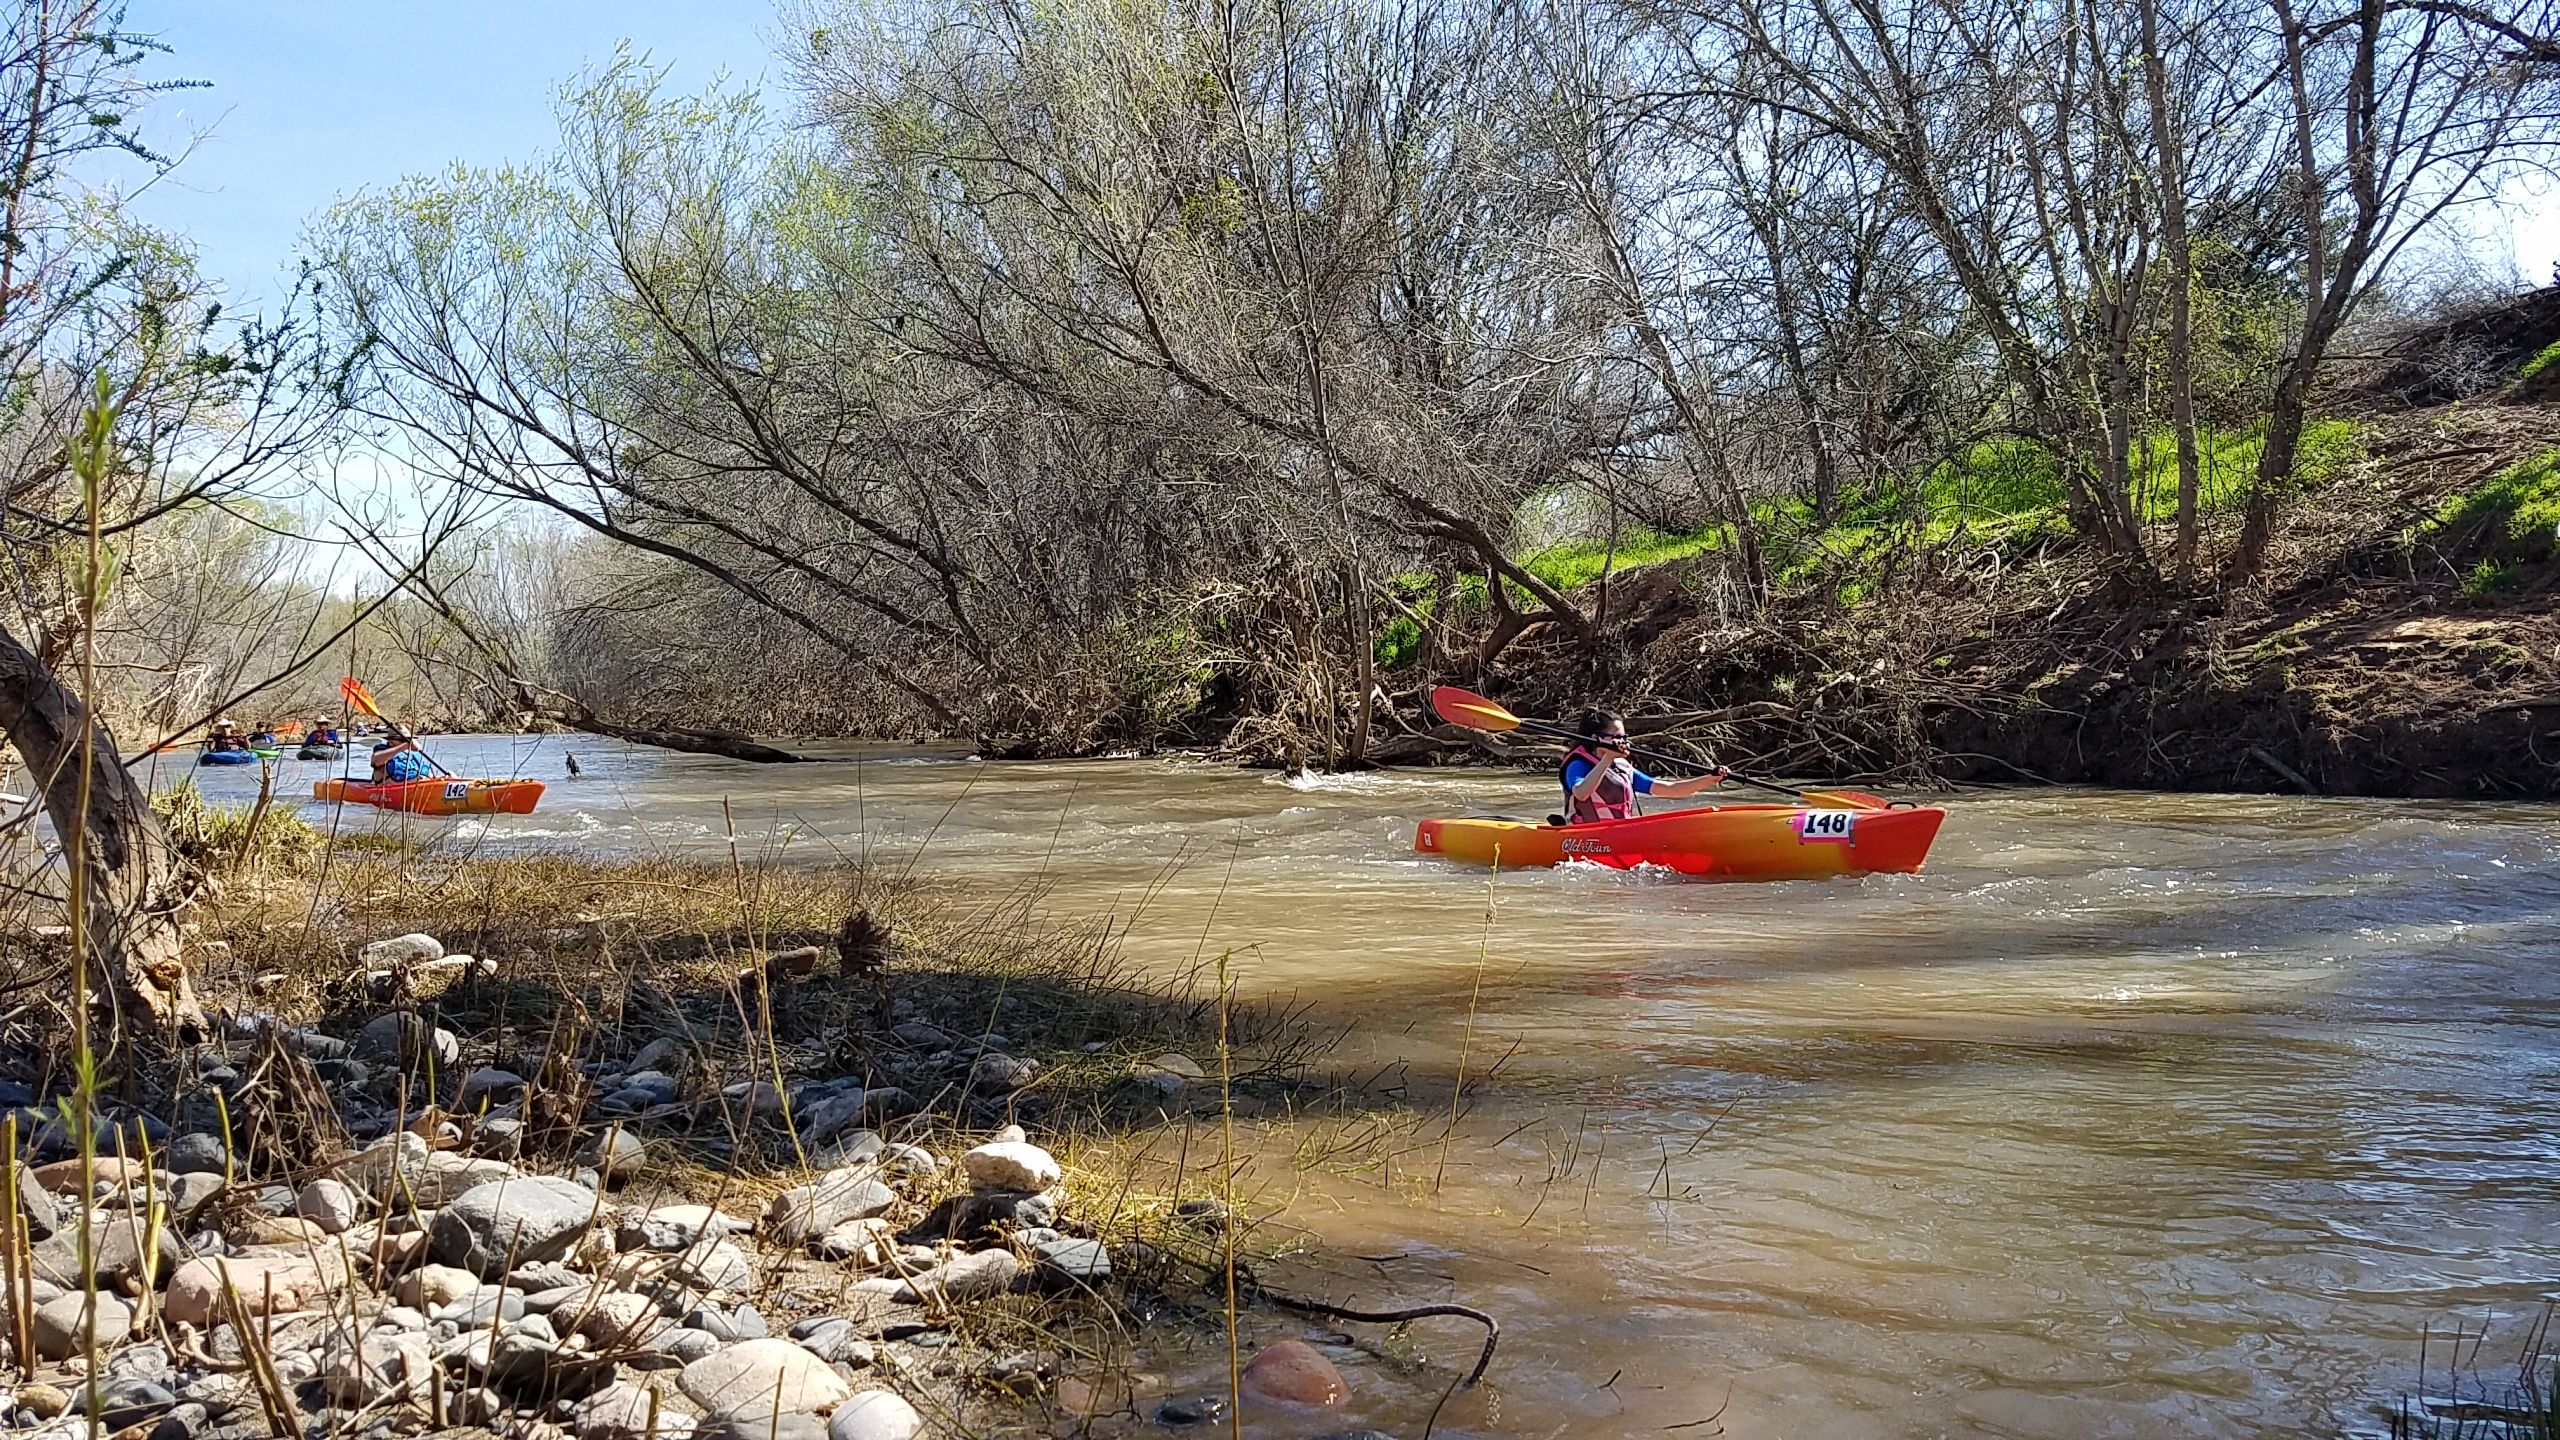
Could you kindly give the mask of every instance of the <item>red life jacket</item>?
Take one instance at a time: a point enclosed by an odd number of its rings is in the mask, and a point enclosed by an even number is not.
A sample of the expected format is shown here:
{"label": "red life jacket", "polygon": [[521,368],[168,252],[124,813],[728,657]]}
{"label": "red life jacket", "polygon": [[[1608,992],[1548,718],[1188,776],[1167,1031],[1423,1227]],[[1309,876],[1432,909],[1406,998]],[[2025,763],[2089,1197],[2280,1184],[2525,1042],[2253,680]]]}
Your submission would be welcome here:
{"label": "red life jacket", "polygon": [[[1566,758],[1558,773],[1560,782],[1565,788],[1569,823],[1575,824],[1631,818],[1638,814],[1632,783],[1614,771],[1614,759],[1598,756],[1586,747],[1578,745]],[[1572,793],[1572,785],[1566,778],[1575,759],[1582,759],[1606,772],[1605,778],[1584,797],[1577,799]]]}

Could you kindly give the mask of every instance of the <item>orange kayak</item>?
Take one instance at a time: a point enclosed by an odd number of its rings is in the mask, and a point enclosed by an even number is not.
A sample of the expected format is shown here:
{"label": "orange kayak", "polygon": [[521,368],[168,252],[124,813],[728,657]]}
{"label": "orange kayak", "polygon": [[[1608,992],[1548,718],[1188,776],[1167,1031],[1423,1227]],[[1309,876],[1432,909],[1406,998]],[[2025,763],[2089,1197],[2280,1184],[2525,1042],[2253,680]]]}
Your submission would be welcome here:
{"label": "orange kayak", "polygon": [[1806,878],[1845,873],[1918,871],[1945,817],[1937,807],[1849,808],[1876,799],[1850,791],[1816,796],[1843,802],[1842,808],[1750,804],[1698,807],[1620,820],[1558,826],[1494,819],[1424,819],[1413,842],[1416,851],[1484,865],[1521,868],[1580,861],[1624,869],[1650,864],[1694,876],[1751,880]]}
{"label": "orange kayak", "polygon": [[533,811],[545,788],[539,780],[436,779],[375,785],[362,780],[328,779],[314,783],[314,799],[326,802],[364,804],[392,810],[429,815],[449,815],[498,813],[527,814]]}

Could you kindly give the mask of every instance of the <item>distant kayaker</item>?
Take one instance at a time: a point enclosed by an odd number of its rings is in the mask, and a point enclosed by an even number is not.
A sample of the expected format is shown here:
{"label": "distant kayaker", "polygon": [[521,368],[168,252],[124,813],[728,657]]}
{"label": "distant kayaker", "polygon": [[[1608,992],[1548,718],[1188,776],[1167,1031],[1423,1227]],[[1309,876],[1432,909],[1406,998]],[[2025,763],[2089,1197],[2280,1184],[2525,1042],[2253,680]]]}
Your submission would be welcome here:
{"label": "distant kayaker", "polygon": [[372,778],[375,784],[424,781],[432,774],[431,764],[412,738],[394,729],[390,738],[376,745],[371,753]]}
{"label": "distant kayaker", "polygon": [[236,722],[228,718],[221,718],[214,723],[206,745],[207,751],[222,752],[235,752],[248,748]]}
{"label": "distant kayaker", "polygon": [[1578,730],[1582,738],[1561,767],[1559,778],[1566,793],[1568,822],[1576,824],[1628,818],[1637,814],[1634,797],[1641,793],[1668,799],[1686,798],[1715,787],[1725,777],[1721,771],[1682,780],[1660,780],[1632,766],[1625,722],[1617,713],[1594,709],[1583,716]]}
{"label": "distant kayaker", "polygon": [[333,721],[323,718],[312,721],[306,733],[305,745],[319,747],[342,747],[344,742]]}

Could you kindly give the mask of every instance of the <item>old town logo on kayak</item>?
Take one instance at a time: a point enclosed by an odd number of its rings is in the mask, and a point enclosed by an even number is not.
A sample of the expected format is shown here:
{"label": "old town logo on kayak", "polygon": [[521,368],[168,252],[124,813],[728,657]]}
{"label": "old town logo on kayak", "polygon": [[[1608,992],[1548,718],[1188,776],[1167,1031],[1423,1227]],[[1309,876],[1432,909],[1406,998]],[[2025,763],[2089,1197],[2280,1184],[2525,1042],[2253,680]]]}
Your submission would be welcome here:
{"label": "old town logo on kayak", "polygon": [[1564,854],[1613,854],[1613,846],[1605,841],[1567,837],[1560,842]]}

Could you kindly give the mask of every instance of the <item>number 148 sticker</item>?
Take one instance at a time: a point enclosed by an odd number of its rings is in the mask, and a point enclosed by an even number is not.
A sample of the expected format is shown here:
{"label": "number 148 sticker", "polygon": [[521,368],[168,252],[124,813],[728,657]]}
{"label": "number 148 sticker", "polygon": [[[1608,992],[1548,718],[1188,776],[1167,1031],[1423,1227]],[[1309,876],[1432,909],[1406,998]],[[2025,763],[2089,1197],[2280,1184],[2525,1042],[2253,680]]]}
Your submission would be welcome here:
{"label": "number 148 sticker", "polygon": [[1844,810],[1810,810],[1799,813],[1795,818],[1795,827],[1802,843],[1852,843],[1856,812]]}

